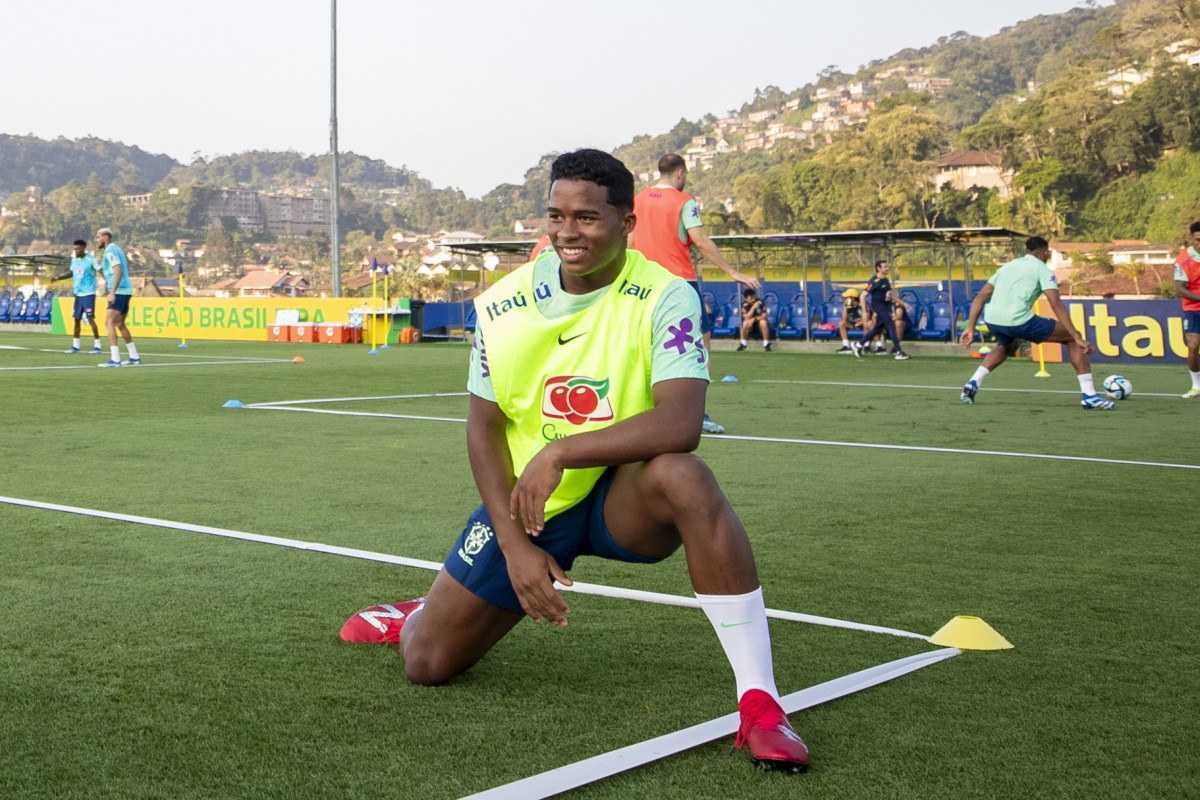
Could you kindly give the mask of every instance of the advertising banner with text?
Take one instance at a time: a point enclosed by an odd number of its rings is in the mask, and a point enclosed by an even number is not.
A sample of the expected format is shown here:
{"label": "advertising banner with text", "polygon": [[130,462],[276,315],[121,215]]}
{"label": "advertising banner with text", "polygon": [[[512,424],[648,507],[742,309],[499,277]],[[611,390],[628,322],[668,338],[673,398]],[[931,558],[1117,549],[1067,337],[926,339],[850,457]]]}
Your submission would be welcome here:
{"label": "advertising banner with text", "polygon": [[[140,297],[134,296],[126,323],[135,338],[166,338],[248,340],[263,341],[266,337],[266,329],[275,322],[277,312],[283,310],[299,311],[300,322],[347,322],[350,310],[364,306],[363,298],[188,298]],[[74,297],[58,297],[52,324],[52,332],[64,334],[71,330]],[[105,332],[106,297],[99,294],[96,299],[96,318],[101,331]]]}
{"label": "advertising banner with text", "polygon": [[1096,362],[1149,363],[1160,361],[1179,363],[1186,357],[1186,346],[1184,341],[1182,312],[1178,300],[1075,300],[1064,298],[1073,323],[1093,344],[1092,360]]}

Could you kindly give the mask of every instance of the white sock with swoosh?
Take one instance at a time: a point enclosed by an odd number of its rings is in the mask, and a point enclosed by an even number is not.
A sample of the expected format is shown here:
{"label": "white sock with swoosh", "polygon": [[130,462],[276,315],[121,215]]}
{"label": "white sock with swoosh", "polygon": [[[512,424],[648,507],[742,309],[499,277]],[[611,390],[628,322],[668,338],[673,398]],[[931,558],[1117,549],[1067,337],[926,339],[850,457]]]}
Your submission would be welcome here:
{"label": "white sock with swoosh", "polygon": [[734,673],[738,700],[750,689],[758,689],[768,693],[778,701],[779,697],[774,678],[770,638],[762,590],[760,586],[751,593],[740,595],[695,595],[715,631]]}

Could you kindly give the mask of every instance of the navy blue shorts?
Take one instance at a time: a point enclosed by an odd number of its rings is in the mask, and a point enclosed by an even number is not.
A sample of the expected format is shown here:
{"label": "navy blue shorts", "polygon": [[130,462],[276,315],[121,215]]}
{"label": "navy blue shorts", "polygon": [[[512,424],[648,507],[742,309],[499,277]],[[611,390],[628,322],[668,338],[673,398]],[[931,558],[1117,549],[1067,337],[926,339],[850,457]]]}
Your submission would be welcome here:
{"label": "navy blue shorts", "polygon": [[1006,326],[987,323],[988,329],[996,338],[999,343],[1006,346],[1017,340],[1035,343],[1045,342],[1054,330],[1056,326],[1056,320],[1035,316],[1023,324],[1016,326]]}
{"label": "navy blue shorts", "polygon": [[[614,541],[604,521],[603,507],[615,470],[608,469],[585,499],[571,508],[547,521],[541,534],[533,540],[536,545],[551,554],[564,570],[569,570],[578,556],[587,555],[634,563],[654,563],[662,559],[641,556],[624,549]],[[523,612],[508,575],[506,562],[494,533],[491,520],[485,507],[481,504],[469,518],[463,531],[452,547],[443,565],[449,574],[474,594],[492,604],[517,613]]]}
{"label": "navy blue shorts", "polygon": [[89,318],[94,318],[95,312],[95,295],[76,296],[74,300],[73,318],[78,321],[82,319],[85,315]]}
{"label": "navy blue shorts", "polygon": [[694,289],[700,298],[701,310],[701,334],[712,333],[715,311],[706,307],[704,303],[701,283],[697,281],[688,281],[689,285]]}
{"label": "navy blue shorts", "polygon": [[113,302],[108,305],[108,309],[117,311],[123,315],[127,315],[130,307],[131,295],[127,294],[115,294]]}
{"label": "navy blue shorts", "polygon": [[1183,311],[1184,322],[1183,329],[1185,334],[1194,335],[1200,335],[1200,311]]}

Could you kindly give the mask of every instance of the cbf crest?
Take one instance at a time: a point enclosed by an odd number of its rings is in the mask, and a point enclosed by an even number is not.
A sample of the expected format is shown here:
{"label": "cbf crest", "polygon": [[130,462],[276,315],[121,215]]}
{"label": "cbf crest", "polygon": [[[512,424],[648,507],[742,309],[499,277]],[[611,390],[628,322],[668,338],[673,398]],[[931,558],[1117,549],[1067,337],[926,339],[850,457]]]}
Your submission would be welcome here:
{"label": "cbf crest", "polygon": [[493,538],[494,534],[491,528],[483,522],[475,522],[470,528],[457,554],[462,560],[470,566],[474,566],[474,559]]}

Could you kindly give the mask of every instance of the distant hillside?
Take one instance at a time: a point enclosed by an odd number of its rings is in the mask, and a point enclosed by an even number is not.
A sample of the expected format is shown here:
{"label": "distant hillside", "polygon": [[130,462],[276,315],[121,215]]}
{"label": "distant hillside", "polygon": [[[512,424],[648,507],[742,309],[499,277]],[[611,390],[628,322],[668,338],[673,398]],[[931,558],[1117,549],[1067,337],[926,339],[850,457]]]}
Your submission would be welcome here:
{"label": "distant hillside", "polygon": [[148,153],[140,148],[96,138],[43,140],[36,137],[0,134],[0,198],[21,190],[33,184],[48,192],[72,182],[84,182],[94,174],[104,186],[112,186],[125,193],[147,191],[161,181],[178,163],[170,156]]}
{"label": "distant hillside", "polygon": [[[690,165],[688,189],[702,199],[706,225],[715,232],[971,224],[1003,225],[1058,236],[1165,237],[1200,211],[1195,179],[1200,143],[1200,0],[1119,0],[1112,6],[1079,8],[1022,21],[986,38],[958,32],[853,69],[830,65],[802,87],[759,87],[741,107],[680,121],[667,132],[637,135],[614,151],[644,183],[654,179],[658,157],[679,151]],[[159,242],[205,236],[200,207],[210,188],[237,187],[302,196],[327,192],[327,157],[288,152],[245,152],[184,164],[125,145],[94,139],[51,141],[0,134],[0,199],[37,184],[48,198],[42,206],[20,199],[20,213],[0,220],[0,245],[52,238],[100,219],[122,221],[131,234]],[[378,238],[397,230],[416,232],[468,229],[493,237],[514,235],[514,223],[544,215],[552,152],[528,169],[521,183],[502,184],[476,200],[453,188],[437,188],[413,170],[352,153],[342,155],[341,228]],[[981,160],[991,178],[972,185],[958,171],[952,184],[940,163],[949,154]],[[154,191],[147,201],[117,198]]]}
{"label": "distant hillside", "polygon": [[[209,161],[200,159],[189,165],[176,167],[166,178],[176,185],[242,186],[264,190],[291,188],[308,184],[326,187],[328,183],[328,156],[305,155],[297,152],[250,151],[216,157]],[[416,191],[433,189],[431,183],[405,167],[394,168],[381,160],[346,152],[339,156],[340,180],[345,184],[374,189],[405,189]]]}

